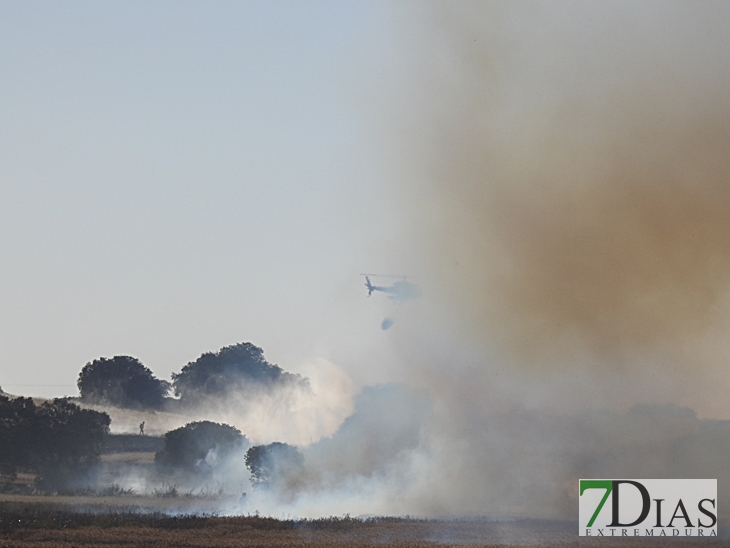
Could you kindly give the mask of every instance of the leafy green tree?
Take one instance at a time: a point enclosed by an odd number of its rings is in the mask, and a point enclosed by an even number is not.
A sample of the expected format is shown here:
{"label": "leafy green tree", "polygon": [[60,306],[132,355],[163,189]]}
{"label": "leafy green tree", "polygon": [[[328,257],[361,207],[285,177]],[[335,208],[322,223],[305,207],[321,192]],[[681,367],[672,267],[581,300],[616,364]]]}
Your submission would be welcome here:
{"label": "leafy green tree", "polygon": [[270,444],[254,446],[247,451],[245,458],[245,463],[251,474],[251,483],[256,488],[271,488],[301,471],[304,464],[304,457],[296,447],[282,442],[274,442]]}
{"label": "leafy green tree", "polygon": [[36,450],[33,461],[39,476],[38,485],[48,490],[56,490],[72,486],[75,482],[83,480],[89,474],[91,467],[99,461],[104,438],[108,434],[111,421],[108,414],[81,408],[65,399],[55,399],[37,407],[36,424],[33,434],[36,441]]}
{"label": "leafy green tree", "polygon": [[128,356],[116,356],[112,358],[100,358],[85,365],[81,371],[77,383],[82,401],[97,404],[136,409],[158,409],[163,406],[171,387],[170,383],[156,378],[150,369],[144,366],[138,359]]}
{"label": "leafy green tree", "polygon": [[64,399],[56,399],[38,406],[29,398],[10,398],[0,395],[0,471],[5,475],[13,476],[20,471],[34,472],[38,475],[37,482],[42,489],[57,490],[68,486],[86,474],[99,459],[102,443],[109,430],[110,420],[108,414],[82,408]]}
{"label": "leafy green tree", "polygon": [[180,397],[182,402],[194,402],[202,398],[225,395],[229,391],[240,391],[249,388],[263,388],[296,384],[307,387],[308,381],[299,375],[288,373],[278,366],[268,363],[264,358],[262,349],[250,343],[241,343],[236,345],[225,347],[216,353],[204,353],[196,361],[188,363],[180,372],[172,375],[175,394]]}
{"label": "leafy green tree", "polygon": [[13,477],[20,471],[31,466],[31,457],[35,451],[36,440],[34,431],[36,426],[36,406],[32,399],[22,397],[11,399],[4,395],[0,395],[0,474]]}
{"label": "leafy green tree", "polygon": [[177,471],[202,475],[210,474],[216,466],[225,461],[236,452],[245,450],[250,444],[244,435],[237,429],[231,426],[207,421],[190,423],[180,428],[167,432],[164,438],[164,448],[155,454],[155,464],[164,471]]}

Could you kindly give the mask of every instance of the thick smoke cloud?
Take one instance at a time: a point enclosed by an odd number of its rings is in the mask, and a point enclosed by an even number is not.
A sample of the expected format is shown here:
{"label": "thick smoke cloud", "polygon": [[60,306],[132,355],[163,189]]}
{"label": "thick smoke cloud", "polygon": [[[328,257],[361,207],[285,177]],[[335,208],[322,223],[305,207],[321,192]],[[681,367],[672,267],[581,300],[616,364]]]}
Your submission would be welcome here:
{"label": "thick smoke cloud", "polygon": [[730,428],[729,417],[726,331],[730,324],[730,74],[728,70],[730,6],[725,3],[511,3],[421,2],[397,7],[392,72],[383,80],[379,105],[389,105],[373,132],[394,180],[395,199],[409,227],[393,253],[400,270],[417,273],[424,297],[399,310],[397,328],[387,333],[401,357],[395,375],[411,387],[383,387],[362,392],[349,419],[352,384],[338,376],[324,377],[316,395],[330,394],[307,413],[239,413],[245,404],[215,411],[257,443],[278,440],[298,444],[304,456],[303,468],[280,490],[251,492],[243,510],[283,515],[377,514],[513,516],[576,518],[579,477],[717,477],[721,495],[730,487]]}
{"label": "thick smoke cloud", "polygon": [[472,515],[574,518],[577,512],[577,480],[581,477],[718,477],[721,491],[730,485],[726,456],[730,441],[726,408],[725,338],[730,284],[730,154],[730,74],[725,67],[730,45],[725,30],[730,10],[724,3],[680,4],[490,3],[440,2],[401,5],[394,72],[383,87],[389,107],[375,133],[394,180],[395,198],[408,220],[407,249],[397,248],[394,259],[404,271],[417,272],[425,297],[401,310],[392,339],[401,356],[400,370],[412,385],[431,394],[428,409],[409,399],[419,440],[388,451],[392,422],[370,432],[371,416],[410,416],[391,401],[384,401],[379,414],[363,404],[332,438],[304,449],[306,473],[284,497],[254,495],[249,503],[276,511],[310,516],[338,512],[448,516]]}
{"label": "thick smoke cloud", "polygon": [[399,184],[401,204],[410,214],[419,272],[428,272],[442,300],[438,314],[458,324],[459,340],[473,347],[478,360],[496,359],[501,366],[518,369],[526,379],[576,375],[620,385],[631,374],[640,387],[629,392],[622,403],[627,406],[654,391],[689,405],[703,404],[702,413],[724,416],[718,386],[728,386],[718,366],[727,361],[725,340],[730,282],[730,226],[726,217],[730,200],[730,75],[725,65],[730,43],[719,21],[730,21],[727,4],[705,3],[698,10],[679,3],[645,4],[438,3],[429,7],[409,6],[406,61],[394,101],[400,106],[391,119],[387,152]]}
{"label": "thick smoke cloud", "polygon": [[728,418],[727,336],[730,280],[730,99],[730,73],[725,66],[730,46],[724,27],[730,19],[730,7],[721,3],[686,4],[484,3],[409,4],[400,14],[404,51],[390,89],[392,104],[378,136],[393,173],[397,201],[408,215],[411,247],[397,256],[422,277],[425,297],[420,310],[400,319],[396,343],[413,382],[432,391],[435,408],[428,463],[412,502],[427,514],[507,514],[574,517],[580,476],[673,477],[718,477],[723,490],[726,423],[710,420]]}

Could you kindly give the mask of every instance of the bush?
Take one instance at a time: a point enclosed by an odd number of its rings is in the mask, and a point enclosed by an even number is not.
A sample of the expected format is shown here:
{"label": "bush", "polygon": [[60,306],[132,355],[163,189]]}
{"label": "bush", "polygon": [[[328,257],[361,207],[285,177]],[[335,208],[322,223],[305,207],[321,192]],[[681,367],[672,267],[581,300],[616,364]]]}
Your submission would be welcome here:
{"label": "bush", "polygon": [[247,439],[235,428],[228,425],[206,421],[190,423],[182,427],[166,433],[164,439],[164,448],[155,455],[155,464],[164,471],[178,471],[203,475],[208,475],[214,470],[216,466],[225,461],[232,453],[243,450],[250,445]]}
{"label": "bush", "polygon": [[92,403],[126,408],[141,409],[158,409],[164,404],[171,387],[170,383],[156,378],[153,373],[138,360],[129,356],[116,356],[112,358],[100,358],[85,365],[79,375],[77,385],[80,391],[82,401]]}

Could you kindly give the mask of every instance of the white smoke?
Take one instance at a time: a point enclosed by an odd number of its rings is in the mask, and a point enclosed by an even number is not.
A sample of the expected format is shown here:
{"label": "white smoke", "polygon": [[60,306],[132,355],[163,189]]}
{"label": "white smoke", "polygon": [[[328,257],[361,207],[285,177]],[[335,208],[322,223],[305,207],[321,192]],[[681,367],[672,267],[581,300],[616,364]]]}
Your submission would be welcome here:
{"label": "white smoke", "polygon": [[[305,458],[303,469],[278,489],[250,491],[239,511],[308,517],[345,513],[438,516],[575,517],[578,477],[718,477],[721,490],[730,485],[730,426],[728,406],[727,339],[730,287],[730,104],[729,37],[730,9],[727,3],[598,3],[421,2],[398,5],[392,67],[377,104],[390,104],[372,132],[393,178],[394,197],[409,225],[394,246],[394,258],[408,258],[407,271],[418,272],[425,293],[412,308],[398,310],[397,327],[388,333],[399,355],[398,372],[410,385],[366,388],[354,401],[354,385],[340,368],[322,361],[306,372],[312,389],[252,396],[244,393],[195,411],[195,418],[233,424],[255,443],[288,442],[298,446]],[[247,474],[241,455],[220,475],[243,482]],[[134,431],[138,417],[126,422]]]}

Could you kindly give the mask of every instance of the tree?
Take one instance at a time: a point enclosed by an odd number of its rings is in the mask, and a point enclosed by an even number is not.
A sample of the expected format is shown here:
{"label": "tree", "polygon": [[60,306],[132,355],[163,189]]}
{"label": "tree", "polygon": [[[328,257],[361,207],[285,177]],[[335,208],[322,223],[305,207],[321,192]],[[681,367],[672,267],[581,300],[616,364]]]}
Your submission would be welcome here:
{"label": "tree", "polygon": [[51,402],[46,402],[37,408],[36,428],[33,433],[36,440],[36,452],[32,459],[39,476],[39,485],[49,491],[67,487],[85,477],[92,466],[99,461],[103,441],[109,430],[111,420],[108,414],[88,409],[84,409],[65,399],[55,399]]}
{"label": "tree", "polygon": [[236,345],[225,347],[216,353],[204,353],[196,361],[188,363],[180,372],[172,375],[175,394],[180,397],[182,401],[193,402],[201,398],[224,395],[231,390],[239,391],[248,388],[268,388],[276,386],[296,384],[307,386],[309,382],[299,375],[288,373],[278,366],[268,363],[263,356],[263,350],[250,343],[241,343]]}
{"label": "tree", "polygon": [[254,446],[247,451],[244,462],[251,473],[251,483],[256,488],[270,488],[300,472],[304,464],[304,457],[296,447],[285,443],[275,442],[270,444]]}
{"label": "tree", "polygon": [[108,414],[82,408],[64,399],[56,399],[37,407],[31,398],[11,398],[0,396],[0,470],[3,474],[13,476],[20,471],[34,472],[38,475],[37,482],[43,489],[54,490],[65,487],[89,471],[90,467],[99,460],[102,443],[109,430],[110,420]]}
{"label": "tree", "polygon": [[150,369],[146,368],[138,359],[128,356],[116,356],[112,358],[100,358],[86,364],[79,374],[77,385],[80,391],[82,401],[98,404],[137,409],[158,409],[164,404],[171,387],[170,383],[156,378]]}
{"label": "tree", "polygon": [[11,399],[4,395],[0,395],[0,474],[8,476],[15,477],[18,471],[31,466],[31,457],[35,451],[34,443],[38,443],[34,435],[36,423],[36,406],[32,399],[22,397]]}
{"label": "tree", "polygon": [[208,421],[190,423],[180,428],[167,432],[164,438],[164,448],[155,454],[155,463],[160,468],[169,471],[178,471],[203,475],[210,474],[216,466],[223,462],[230,456],[238,451],[242,451],[250,445],[249,441],[243,436],[239,430],[229,425],[215,423]]}

